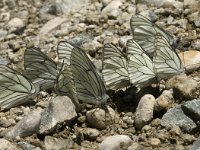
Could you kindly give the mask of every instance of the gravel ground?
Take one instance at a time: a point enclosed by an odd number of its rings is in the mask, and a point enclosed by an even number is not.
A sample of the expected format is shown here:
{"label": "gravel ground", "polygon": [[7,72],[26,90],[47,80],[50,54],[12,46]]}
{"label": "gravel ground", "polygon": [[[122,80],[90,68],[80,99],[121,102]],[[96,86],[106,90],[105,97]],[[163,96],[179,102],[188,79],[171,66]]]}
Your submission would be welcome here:
{"label": "gravel ground", "polygon": [[[190,149],[194,142],[197,141],[199,128],[198,121],[186,113],[195,110],[194,115],[198,114],[199,109],[192,109],[195,105],[200,106],[199,102],[194,100],[200,98],[199,86],[200,78],[199,71],[195,71],[186,76],[175,77],[166,82],[164,87],[177,89],[173,91],[167,90],[163,92],[156,88],[146,88],[139,93],[135,95],[135,89],[131,88],[111,94],[114,102],[109,111],[110,116],[98,109],[94,111],[93,106],[89,105],[85,106],[80,113],[76,113],[73,104],[59,97],[57,97],[53,90],[45,91],[41,91],[36,99],[32,102],[13,108],[9,110],[0,112],[0,147],[3,149],[26,149],[24,150],[54,149],[58,150],[65,149],[112,149],[147,150],[151,149],[174,150],[185,150]],[[112,43],[120,47],[125,48],[125,44],[127,40],[132,38],[130,27],[130,19],[132,15],[139,13],[150,18],[151,21],[173,34],[178,38],[178,51],[200,50],[200,19],[199,10],[200,2],[193,0],[141,0],[137,1],[133,0],[71,0],[56,1],[48,0],[44,1],[40,0],[35,1],[13,0],[0,1],[0,63],[11,67],[23,73],[23,55],[26,48],[32,46],[39,47],[51,58],[57,61],[56,49],[59,41],[67,40],[77,46],[81,47],[90,55],[92,60],[100,71],[101,69],[101,55],[104,44],[113,42]],[[172,126],[168,126],[170,120],[175,122]],[[59,101],[63,101],[62,104],[56,103],[56,97]],[[106,123],[101,119],[105,116],[107,120]],[[191,108],[187,102],[194,103]],[[185,118],[180,115],[187,114]],[[39,123],[43,123],[42,127]],[[66,112],[67,115],[62,115]],[[178,122],[182,119],[181,123]]]}

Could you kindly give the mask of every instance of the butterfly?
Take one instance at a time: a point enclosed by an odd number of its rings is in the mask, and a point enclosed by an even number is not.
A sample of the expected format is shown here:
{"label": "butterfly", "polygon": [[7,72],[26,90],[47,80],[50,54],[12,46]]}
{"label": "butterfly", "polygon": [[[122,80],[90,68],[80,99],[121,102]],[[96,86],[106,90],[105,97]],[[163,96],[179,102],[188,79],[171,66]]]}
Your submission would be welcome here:
{"label": "butterfly", "polygon": [[155,41],[155,38],[156,34],[160,34],[165,37],[165,38],[169,44],[173,46],[176,44],[176,40],[173,35],[172,35],[157,25],[153,23],[148,19],[145,17],[141,15],[132,16],[132,17],[130,21],[130,25],[132,32],[133,38],[149,55],[152,60],[154,53],[155,49],[154,45]]}
{"label": "butterfly", "polygon": [[185,72],[185,70],[181,61],[179,57],[175,51],[174,51],[170,45],[170,44],[167,39],[163,36],[159,34],[155,36],[155,51],[153,59],[154,69],[154,71],[157,76],[157,77],[159,80],[164,79],[168,79],[175,75],[181,74]]}
{"label": "butterfly", "polygon": [[35,84],[39,86],[42,90],[53,88],[57,78],[58,72],[57,68],[57,64],[45,54],[39,49],[37,48],[33,48],[33,47],[31,48],[27,48],[24,54],[24,63],[25,75]]}
{"label": "butterfly", "polygon": [[150,85],[157,82],[156,77],[153,67],[153,62],[143,49],[136,41],[132,40],[128,40],[127,43],[127,48],[128,66],[128,72],[131,84],[139,88],[145,87]]}
{"label": "butterfly", "polygon": [[117,90],[128,86],[129,85],[130,85],[128,74],[127,62],[127,58],[125,54],[125,53],[116,47],[112,44],[107,44],[104,46],[103,53],[103,67],[102,71],[103,79],[107,88],[110,89]]}
{"label": "butterfly", "polygon": [[33,99],[36,97],[39,90],[37,86],[36,86],[24,76],[18,72],[6,66],[2,65],[0,65],[0,105],[1,109],[8,109],[23,103],[28,101],[29,99]]}
{"label": "butterfly", "polygon": [[60,42],[58,45],[58,57],[62,66],[60,72],[58,76],[56,88],[58,93],[69,96],[74,102],[76,105],[80,105],[82,102],[85,103],[93,104],[99,106],[103,106],[109,98],[110,97],[106,94],[106,90],[103,82],[97,70],[94,65],[83,50],[77,47],[73,47],[72,45],[67,42]]}

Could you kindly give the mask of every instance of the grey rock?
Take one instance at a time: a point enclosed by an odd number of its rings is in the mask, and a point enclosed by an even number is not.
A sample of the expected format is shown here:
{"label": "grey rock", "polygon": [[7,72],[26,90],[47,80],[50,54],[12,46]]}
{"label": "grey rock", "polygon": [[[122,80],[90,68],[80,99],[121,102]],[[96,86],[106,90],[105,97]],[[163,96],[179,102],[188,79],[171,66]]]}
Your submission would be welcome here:
{"label": "grey rock", "polygon": [[0,38],[3,37],[4,37],[9,33],[5,30],[0,30]]}
{"label": "grey rock", "polygon": [[24,11],[19,11],[16,15],[16,17],[22,19],[26,25],[27,22],[28,23],[29,16],[29,12],[26,10],[22,10]]}
{"label": "grey rock", "polygon": [[150,138],[148,141],[149,144],[153,147],[158,147],[161,143],[160,139],[156,138]]}
{"label": "grey rock", "polygon": [[[127,135],[113,135],[115,136],[110,136],[105,138],[100,144],[99,146],[99,150],[115,150],[126,149],[131,145],[132,141]],[[123,149],[122,147],[123,145]]]}
{"label": "grey rock", "polygon": [[174,95],[179,97],[183,97],[187,99],[193,99],[198,98],[199,94],[197,93],[200,93],[200,89],[199,87],[200,85],[198,81],[193,79],[192,77],[187,76],[184,74],[182,75],[178,75],[173,77],[166,82],[166,88],[169,89],[173,89],[174,91]]}
{"label": "grey rock", "polygon": [[113,0],[103,0],[101,1],[104,8],[106,6]]}
{"label": "grey rock", "polygon": [[177,1],[176,0],[173,4],[174,7],[180,11],[183,11],[183,2]]}
{"label": "grey rock", "polygon": [[16,7],[16,3],[15,0],[6,0],[3,2],[7,5],[9,9],[14,9]]}
{"label": "grey rock", "polygon": [[44,140],[44,145],[46,150],[59,150],[70,149],[72,146],[72,141],[68,139],[58,138],[53,137],[49,136],[46,136]]}
{"label": "grey rock", "polygon": [[91,60],[97,69],[97,70],[101,71],[102,69],[102,60],[96,59],[91,59]]}
{"label": "grey rock", "polygon": [[0,140],[0,149],[3,150],[21,150],[19,148],[7,140],[2,138]]}
{"label": "grey rock", "polygon": [[116,18],[120,13],[119,7],[123,4],[122,3],[120,0],[114,0],[110,2],[102,11],[102,17],[104,13],[105,14],[109,17],[112,18]]}
{"label": "grey rock", "polygon": [[175,1],[176,0],[145,0],[146,4],[149,5],[155,5],[156,7],[160,7],[167,8],[172,7]]}
{"label": "grey rock", "polygon": [[195,22],[195,20],[197,20],[199,16],[199,12],[198,11],[193,13],[190,12],[190,13],[187,18],[190,22]]}
{"label": "grey rock", "polygon": [[77,35],[77,36],[73,38],[68,40],[68,42],[72,45],[76,47],[80,47],[85,43],[92,41],[93,38],[88,35],[80,34],[81,35]]}
{"label": "grey rock", "polygon": [[116,113],[112,108],[108,107],[108,112],[105,113],[105,110],[99,108],[91,110],[86,113],[86,117],[88,122],[91,126],[96,128],[100,130],[104,129],[106,128],[108,124],[112,124],[121,121],[118,119],[120,119],[118,114],[116,114]]}
{"label": "grey rock", "polygon": [[7,27],[9,30],[9,32],[18,33],[22,33],[25,28],[25,25],[22,19],[18,18],[14,18],[12,19],[8,22],[8,26]]}
{"label": "grey rock", "polygon": [[194,22],[194,23],[196,27],[200,27],[200,17],[198,17]]}
{"label": "grey rock", "polygon": [[153,118],[153,114],[155,102],[155,100],[154,96],[150,95],[151,94],[147,94],[145,95],[141,98],[136,110],[135,120],[135,124],[136,128],[140,129],[145,125],[149,123]]}
{"label": "grey rock", "polygon": [[11,61],[7,58],[0,58],[0,64],[4,65],[8,65],[10,62]]}
{"label": "grey rock", "polygon": [[190,148],[189,150],[199,150],[200,148],[200,135]]}
{"label": "grey rock", "polygon": [[65,18],[57,17],[55,18],[54,18],[46,23],[40,30],[39,34],[42,35],[48,34],[53,31],[59,28],[60,25],[66,21],[68,20]]}
{"label": "grey rock", "polygon": [[100,131],[96,129],[90,128],[84,128],[82,131],[82,132],[84,135],[85,139],[91,140],[95,140],[98,136],[100,133]]}
{"label": "grey rock", "polygon": [[30,136],[31,135],[38,132],[40,124],[41,118],[41,112],[37,111],[33,111],[35,112],[32,112],[28,115],[23,118],[8,132],[5,136],[12,139],[16,138],[17,136],[22,137]]}
{"label": "grey rock", "polygon": [[200,39],[196,39],[195,41],[194,39],[191,43],[191,45],[193,49],[200,50]]}
{"label": "grey rock", "polygon": [[188,132],[189,132],[196,128],[197,126],[193,120],[186,116],[181,108],[180,104],[179,106],[177,106],[168,110],[166,114],[164,114],[161,120],[161,125],[166,127],[167,128],[171,128],[175,125],[180,127],[183,131]]}
{"label": "grey rock", "polygon": [[60,124],[67,123],[65,124],[70,125],[74,120],[77,116],[77,115],[74,104],[72,103],[71,99],[66,96],[58,96],[54,98],[53,98],[49,104],[50,105],[46,108],[42,114],[41,125],[40,124],[39,134],[48,134],[55,130],[58,126]]}
{"label": "grey rock", "polygon": [[127,150],[142,150],[143,147],[137,142],[132,142],[132,143],[128,148]]}
{"label": "grey rock", "polygon": [[196,122],[196,121],[200,121],[200,108],[199,110],[200,106],[200,100],[195,99],[195,100],[190,101],[186,102],[185,103],[181,105],[181,107],[185,114]]}
{"label": "grey rock", "polygon": [[200,2],[196,0],[185,0],[183,1],[184,7],[185,8],[190,8],[191,12],[193,12],[198,11],[200,6]]}
{"label": "grey rock", "polygon": [[41,148],[37,147],[26,142],[20,142],[16,143],[21,146],[20,147],[24,150],[41,150]]}
{"label": "grey rock", "polygon": [[43,19],[47,17],[49,16],[47,15],[52,15],[56,16],[60,14],[69,14],[71,12],[78,12],[78,11],[83,9],[87,7],[89,4],[89,0],[59,0],[53,1],[55,0],[49,0],[44,3],[42,9],[41,7],[39,14],[40,12],[40,18]]}

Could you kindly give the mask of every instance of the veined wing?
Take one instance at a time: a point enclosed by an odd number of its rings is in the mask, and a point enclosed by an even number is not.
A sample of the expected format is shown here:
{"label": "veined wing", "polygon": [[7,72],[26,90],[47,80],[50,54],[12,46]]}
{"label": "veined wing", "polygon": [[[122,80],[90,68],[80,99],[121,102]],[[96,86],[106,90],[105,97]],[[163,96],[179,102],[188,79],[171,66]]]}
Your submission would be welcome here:
{"label": "veined wing", "polygon": [[154,71],[159,79],[166,79],[170,78],[175,75],[180,74],[184,72],[184,69],[179,57],[177,54],[171,47],[166,38],[161,35],[157,35],[155,41],[155,46],[156,50],[153,59],[154,67]]}
{"label": "veined wing", "polygon": [[58,72],[56,63],[45,54],[43,52],[36,48],[27,48],[24,54],[24,63],[25,75],[35,84],[41,87],[41,89],[48,89],[54,87],[54,86]]}
{"label": "veined wing", "polygon": [[132,40],[128,40],[127,45],[128,63],[128,70],[130,81],[132,84],[139,88],[148,86],[156,82],[156,78],[153,69],[153,65],[152,61],[149,57],[136,41]]}
{"label": "veined wing", "polygon": [[173,45],[175,41],[174,37],[166,31],[150,21],[150,20],[145,17],[141,15],[135,15],[137,16],[132,16],[130,23],[131,28],[133,36],[133,39],[149,54],[152,59],[153,55],[153,54],[155,50],[154,43],[156,34],[160,34],[165,37],[168,42],[171,44],[169,45]]}
{"label": "veined wing", "polygon": [[128,75],[127,60],[127,59],[124,53],[119,49],[112,44],[107,44],[104,46],[103,53],[103,67],[102,72],[103,78],[107,88],[109,89],[113,89],[117,90],[128,86],[130,84]]}
{"label": "veined wing", "polygon": [[38,92],[38,89],[25,77],[19,73],[12,69],[6,66],[2,65],[0,65],[0,105],[1,109],[8,109],[28,101],[30,99],[31,99],[35,98]]}
{"label": "veined wing", "polygon": [[[70,78],[71,82],[68,82],[64,83],[64,86],[58,86],[58,91],[62,90],[64,94],[65,89],[69,89],[69,93],[67,90],[66,95],[71,96],[70,98],[74,100],[75,101],[78,99],[79,102],[88,103],[99,105],[104,104],[107,100],[109,98],[107,94],[106,95],[106,90],[102,80],[93,64],[87,56],[84,51],[78,48],[71,46],[69,43],[65,42],[60,42],[59,45],[62,45],[62,52],[66,51],[67,55],[66,54],[60,55],[65,57],[59,57],[59,58],[64,60],[64,68],[62,71],[62,77],[60,77],[58,81],[58,85],[60,85],[59,83],[63,81],[61,80],[65,80],[69,80],[64,78]],[[61,54],[59,47],[61,46],[58,46],[58,54]],[[65,51],[63,45],[67,46]],[[73,97],[78,97],[76,98]]]}

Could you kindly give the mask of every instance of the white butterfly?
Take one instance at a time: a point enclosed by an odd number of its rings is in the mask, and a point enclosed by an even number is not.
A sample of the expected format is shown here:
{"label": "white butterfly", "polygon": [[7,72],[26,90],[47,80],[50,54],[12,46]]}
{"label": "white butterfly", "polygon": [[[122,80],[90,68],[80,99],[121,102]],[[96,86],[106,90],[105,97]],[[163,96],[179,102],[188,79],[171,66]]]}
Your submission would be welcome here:
{"label": "white butterfly", "polygon": [[151,85],[151,84],[156,82],[156,78],[153,67],[153,62],[142,48],[136,41],[132,40],[128,40],[127,42],[127,46],[128,64],[128,71],[131,84],[139,88],[145,87]]}
{"label": "white butterfly", "polygon": [[159,80],[164,79],[168,79],[175,75],[177,75],[183,73],[185,71],[181,61],[179,57],[176,52],[172,49],[166,38],[161,35],[156,35],[155,40],[155,51],[153,59],[154,69],[154,71],[156,75]]}
{"label": "white butterfly", "polygon": [[127,62],[127,58],[125,54],[119,49],[112,44],[107,44],[104,46],[103,53],[103,67],[102,72],[103,78],[107,88],[110,89],[117,90],[126,87],[130,84],[128,75]]}
{"label": "white butterfly", "polygon": [[130,81],[132,84],[139,88],[148,86],[161,80],[168,79],[175,75],[176,75],[180,74],[184,72],[184,69],[180,59],[177,54],[172,48],[168,42],[166,38],[161,35],[156,35],[155,40],[155,50],[154,54],[153,61],[151,59],[148,55],[143,49],[137,42],[133,40],[129,40],[127,43],[128,66],[128,70]]}
{"label": "white butterfly", "polygon": [[39,90],[37,86],[36,86],[24,76],[16,71],[6,66],[2,65],[0,65],[0,105],[1,109],[8,109],[23,103],[28,101],[29,99],[33,99],[36,97]]}
{"label": "white butterfly", "polygon": [[148,53],[151,59],[152,59],[154,51],[155,51],[154,42],[155,44],[155,38],[156,34],[160,34],[165,37],[168,43],[170,43],[170,45],[174,45],[176,40],[173,36],[163,29],[161,28],[157,25],[153,23],[148,19],[145,17],[141,15],[132,16],[132,17],[130,21],[130,26],[132,31],[133,39],[134,40]]}
{"label": "white butterfly", "polygon": [[45,54],[40,50],[36,48],[27,48],[24,54],[24,64],[25,74],[33,83],[37,85],[42,89],[48,89],[53,88],[56,81],[57,75],[58,75],[57,64]]}
{"label": "white butterfly", "polygon": [[57,87],[56,85],[57,90],[60,94],[69,96],[74,102],[74,103],[79,105],[81,102],[86,103],[94,104],[100,106],[105,105],[105,104],[109,97],[106,93],[106,90],[103,82],[95,67],[88,57],[87,56],[84,51],[79,48],[73,46],[66,42],[60,42],[58,46],[58,56],[60,61],[63,62],[60,73],[57,80]]}

